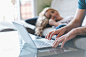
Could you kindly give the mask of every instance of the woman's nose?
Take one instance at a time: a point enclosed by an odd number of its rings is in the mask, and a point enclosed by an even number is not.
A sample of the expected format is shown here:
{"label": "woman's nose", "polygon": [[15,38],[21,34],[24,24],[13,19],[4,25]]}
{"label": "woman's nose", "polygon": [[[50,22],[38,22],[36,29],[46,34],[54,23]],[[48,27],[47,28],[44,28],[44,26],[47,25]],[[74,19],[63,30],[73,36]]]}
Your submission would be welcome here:
{"label": "woman's nose", "polygon": [[53,13],[50,15],[55,16],[55,14]]}
{"label": "woman's nose", "polygon": [[52,18],[55,17],[55,14],[52,13],[51,16],[52,14]]}

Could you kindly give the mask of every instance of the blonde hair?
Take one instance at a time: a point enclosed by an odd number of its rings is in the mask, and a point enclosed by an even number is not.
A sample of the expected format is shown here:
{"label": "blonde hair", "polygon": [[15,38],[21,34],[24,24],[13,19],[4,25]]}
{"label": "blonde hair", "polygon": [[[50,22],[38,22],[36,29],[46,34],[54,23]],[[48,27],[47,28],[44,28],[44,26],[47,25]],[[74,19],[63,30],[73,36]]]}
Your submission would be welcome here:
{"label": "blonde hair", "polygon": [[[45,13],[50,9],[51,9],[53,8],[47,7],[43,9],[41,13],[40,13],[38,18],[36,24],[35,34],[38,35],[42,36],[42,32],[45,26],[49,23],[49,19],[45,16]],[[53,9],[53,10],[54,10],[55,9]]]}
{"label": "blonde hair", "polygon": [[45,15],[46,12],[51,9],[54,10],[56,10],[50,7],[47,7],[43,9],[42,12],[39,13],[39,17],[42,17],[47,18]]}

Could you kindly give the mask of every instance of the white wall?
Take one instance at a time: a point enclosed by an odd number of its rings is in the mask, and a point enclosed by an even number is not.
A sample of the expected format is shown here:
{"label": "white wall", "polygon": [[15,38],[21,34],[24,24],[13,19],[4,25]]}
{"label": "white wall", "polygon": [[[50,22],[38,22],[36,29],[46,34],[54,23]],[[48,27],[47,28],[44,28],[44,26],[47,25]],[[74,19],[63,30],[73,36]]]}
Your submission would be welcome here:
{"label": "white wall", "polygon": [[52,3],[51,7],[55,9],[59,12],[61,16],[65,18],[65,17],[70,16],[74,16],[76,12],[76,10],[78,6],[77,7],[78,3],[78,0],[53,0]]}

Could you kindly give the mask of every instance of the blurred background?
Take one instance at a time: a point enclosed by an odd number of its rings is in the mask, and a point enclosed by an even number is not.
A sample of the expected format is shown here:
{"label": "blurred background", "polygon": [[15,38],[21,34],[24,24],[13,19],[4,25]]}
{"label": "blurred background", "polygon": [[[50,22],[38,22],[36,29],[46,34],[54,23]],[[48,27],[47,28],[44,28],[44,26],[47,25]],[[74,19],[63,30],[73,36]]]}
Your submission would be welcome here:
{"label": "blurred background", "polygon": [[1,0],[0,3],[0,8],[1,6],[0,11],[0,22],[5,21],[9,21],[10,22],[16,20],[25,20],[33,17],[38,16],[38,14],[44,9],[42,8],[49,7],[51,4],[52,0]]}

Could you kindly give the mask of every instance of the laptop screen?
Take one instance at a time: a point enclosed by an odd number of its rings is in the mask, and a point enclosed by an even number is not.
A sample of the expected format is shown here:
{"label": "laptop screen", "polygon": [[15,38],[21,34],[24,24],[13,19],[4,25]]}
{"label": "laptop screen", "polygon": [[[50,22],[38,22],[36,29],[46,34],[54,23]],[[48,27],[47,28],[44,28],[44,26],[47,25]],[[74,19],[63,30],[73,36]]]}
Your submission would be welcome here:
{"label": "laptop screen", "polygon": [[17,30],[20,34],[25,42],[29,44],[28,45],[32,48],[37,48],[35,44],[28,33],[26,29],[23,25],[13,22],[13,23]]}

